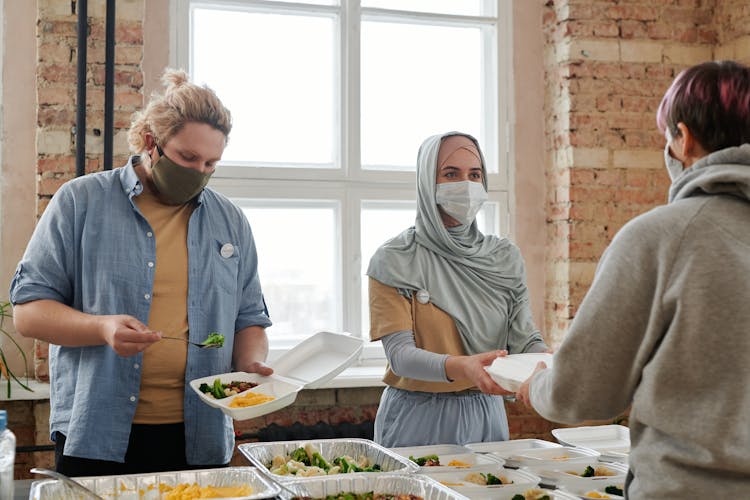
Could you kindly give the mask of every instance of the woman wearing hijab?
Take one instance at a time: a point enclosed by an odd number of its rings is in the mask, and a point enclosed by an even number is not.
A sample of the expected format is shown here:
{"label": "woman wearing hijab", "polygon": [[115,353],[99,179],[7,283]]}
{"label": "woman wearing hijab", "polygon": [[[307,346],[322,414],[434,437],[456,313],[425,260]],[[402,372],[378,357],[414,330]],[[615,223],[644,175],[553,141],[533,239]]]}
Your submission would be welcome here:
{"label": "woman wearing hijab", "polygon": [[418,203],[415,224],[380,247],[371,259],[368,270],[370,294],[371,340],[382,340],[389,366],[384,379],[387,386],[382,396],[375,423],[375,441],[387,447],[508,440],[509,434],[502,396],[509,393],[494,383],[484,369],[497,357],[508,353],[543,352],[547,347],[532,320],[521,253],[509,239],[481,234],[474,219],[487,197],[485,164],[476,139],[467,134],[453,132],[428,137],[419,150],[416,173]]}

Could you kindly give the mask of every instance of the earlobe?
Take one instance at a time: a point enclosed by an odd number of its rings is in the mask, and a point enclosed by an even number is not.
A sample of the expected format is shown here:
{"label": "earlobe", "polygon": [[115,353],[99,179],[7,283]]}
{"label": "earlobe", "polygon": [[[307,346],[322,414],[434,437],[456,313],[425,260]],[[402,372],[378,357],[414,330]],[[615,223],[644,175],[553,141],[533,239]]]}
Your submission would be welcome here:
{"label": "earlobe", "polygon": [[694,136],[683,122],[678,122],[677,127],[680,133],[681,144],[677,145],[673,140],[673,146],[683,159],[690,158],[695,142]]}

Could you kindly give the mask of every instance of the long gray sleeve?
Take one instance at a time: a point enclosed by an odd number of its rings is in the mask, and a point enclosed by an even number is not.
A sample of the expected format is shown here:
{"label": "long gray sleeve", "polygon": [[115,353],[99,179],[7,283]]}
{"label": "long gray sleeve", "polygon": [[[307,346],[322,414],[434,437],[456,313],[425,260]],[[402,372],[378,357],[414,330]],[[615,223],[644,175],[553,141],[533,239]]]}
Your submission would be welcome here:
{"label": "long gray sleeve", "polygon": [[393,372],[398,376],[427,381],[442,382],[450,382],[445,373],[445,362],[449,355],[433,353],[417,347],[414,339],[413,332],[409,330],[404,330],[382,337],[382,342],[387,359]]}

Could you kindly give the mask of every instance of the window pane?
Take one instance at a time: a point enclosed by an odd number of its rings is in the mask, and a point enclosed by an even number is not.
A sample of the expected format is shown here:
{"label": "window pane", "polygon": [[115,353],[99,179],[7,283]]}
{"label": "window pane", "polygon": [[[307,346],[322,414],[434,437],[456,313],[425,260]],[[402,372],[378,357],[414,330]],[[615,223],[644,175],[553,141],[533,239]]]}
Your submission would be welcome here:
{"label": "window pane", "polygon": [[414,169],[418,149],[423,140],[431,135],[456,130],[475,135],[486,152],[482,136],[482,38],[480,29],[362,21],[361,98],[362,160],[364,168],[387,168]]}
{"label": "window pane", "polygon": [[495,12],[487,12],[483,7],[491,8],[491,1],[489,6],[486,1],[480,0],[362,0],[362,7],[368,7],[421,12],[441,13],[463,15],[493,15]]}
{"label": "window pane", "polygon": [[334,77],[334,44],[335,22],[332,18],[297,15],[284,15],[201,8],[193,10],[192,71],[196,82],[205,82],[216,91],[232,113],[234,122],[229,143],[223,155],[223,161],[290,164],[333,168],[336,145],[334,140],[335,106],[334,95],[338,92]]}
{"label": "window pane", "polygon": [[333,202],[312,203],[241,199],[236,201],[249,220],[255,240],[259,258],[259,276],[273,325],[267,330],[271,348],[283,348],[290,347],[319,330],[340,330],[339,308],[341,300],[337,277],[340,261],[336,228],[337,208]]}
{"label": "window pane", "polygon": [[[368,279],[366,273],[370,259],[379,246],[409,227],[414,225],[416,205],[414,202],[383,202],[369,201],[362,204],[361,224],[362,286],[362,336],[367,339],[370,331],[369,314]],[[496,223],[496,212],[498,207],[496,203],[489,202],[484,204],[477,216],[477,223],[480,230],[485,234],[498,234]]]}

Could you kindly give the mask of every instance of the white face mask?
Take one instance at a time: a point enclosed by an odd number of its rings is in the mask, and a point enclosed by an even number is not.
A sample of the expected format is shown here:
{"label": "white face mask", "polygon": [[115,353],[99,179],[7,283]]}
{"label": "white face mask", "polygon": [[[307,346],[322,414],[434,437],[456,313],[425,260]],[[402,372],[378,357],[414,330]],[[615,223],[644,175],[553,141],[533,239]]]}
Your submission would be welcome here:
{"label": "white face mask", "polygon": [[684,167],[683,163],[679,160],[673,157],[670,153],[670,145],[673,139],[670,132],[667,127],[666,133],[667,143],[664,152],[665,164],[672,182],[684,171]]}
{"label": "white face mask", "polygon": [[443,211],[464,225],[468,225],[472,223],[481,207],[488,197],[486,192],[482,183],[470,181],[441,183],[436,185],[436,203],[442,207]]}

